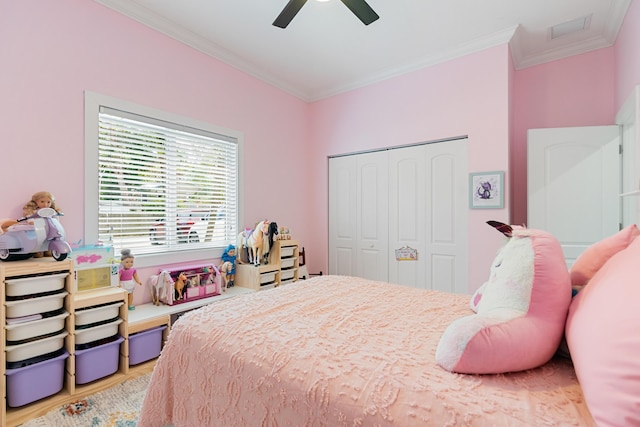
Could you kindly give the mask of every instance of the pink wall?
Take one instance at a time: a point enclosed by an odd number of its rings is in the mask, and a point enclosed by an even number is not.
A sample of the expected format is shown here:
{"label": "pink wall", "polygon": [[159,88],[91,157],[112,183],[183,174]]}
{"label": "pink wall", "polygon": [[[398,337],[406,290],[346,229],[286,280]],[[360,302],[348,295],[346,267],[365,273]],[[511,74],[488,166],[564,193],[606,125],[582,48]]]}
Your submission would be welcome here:
{"label": "pink wall", "polygon": [[615,44],[616,82],[616,86],[615,101],[616,111],[621,107],[634,88],[640,83],[640,2],[636,1],[632,1]]}
{"label": "pink wall", "polygon": [[511,219],[514,224],[527,224],[527,130],[535,128],[569,127],[574,126],[609,125],[614,123],[615,110],[614,99],[615,80],[614,63],[614,48],[607,48],[515,71],[513,82],[513,133],[511,145],[512,185],[511,189],[512,209]]}
{"label": "pink wall", "polygon": [[[289,228],[304,245],[309,241],[305,188],[308,128],[308,104],[96,3],[82,0],[59,0],[54,2],[3,2],[0,17],[0,35],[2,68],[0,82],[0,122],[2,139],[3,183],[0,187],[1,217],[20,217],[22,207],[34,192],[46,189],[54,193],[67,216],[62,220],[71,243],[83,238],[84,117],[83,106],[83,91],[88,90],[205,121],[244,133],[244,222],[247,226],[266,216]],[[140,272],[143,280],[158,268]],[[136,292],[136,303],[149,297]]]}
{"label": "pink wall", "polygon": [[[83,238],[83,90],[90,90],[201,120],[245,133],[244,221],[245,225],[267,216],[289,227],[308,251],[309,271],[327,271],[327,156],[469,134],[470,171],[505,170],[510,196],[503,210],[472,210],[469,219],[470,241],[469,290],[476,289],[486,278],[489,264],[500,241],[488,227],[478,226],[488,219],[509,220],[509,210],[514,223],[526,222],[526,129],[536,127],[574,126],[612,123],[616,111],[640,79],[639,39],[640,4],[632,2],[616,46],[514,72],[507,45],[500,46],[308,105],[260,81],[95,3],[81,0],[59,0],[55,2],[3,2],[0,24],[2,75],[0,82],[0,121],[4,184],[0,186],[1,216],[15,217],[33,192],[44,189],[54,192],[67,215],[64,220],[71,242]],[[63,172],[55,175],[32,164],[62,166]],[[23,172],[29,162],[29,176]],[[147,297],[136,295],[137,302]]]}
{"label": "pink wall", "polygon": [[[401,76],[357,90],[314,103],[311,112],[311,133],[312,151],[310,168],[313,177],[310,190],[313,196],[311,213],[317,237],[313,257],[322,257],[326,272],[328,252],[327,156],[414,143],[462,135],[469,135],[469,171],[505,170],[508,180],[509,100],[509,53],[507,45],[503,45],[439,65]],[[489,219],[507,221],[508,208],[500,210],[469,210],[469,289],[474,290],[486,280],[488,269],[502,240],[483,223]]]}

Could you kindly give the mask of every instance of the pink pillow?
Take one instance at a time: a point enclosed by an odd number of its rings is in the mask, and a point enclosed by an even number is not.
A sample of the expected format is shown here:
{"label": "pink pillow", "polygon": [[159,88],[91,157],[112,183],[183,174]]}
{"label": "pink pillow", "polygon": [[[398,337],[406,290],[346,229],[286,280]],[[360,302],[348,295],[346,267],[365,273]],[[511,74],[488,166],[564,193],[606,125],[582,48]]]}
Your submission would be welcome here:
{"label": "pink pillow", "polygon": [[436,360],[443,368],[453,372],[477,374],[501,373],[524,370],[539,366],[550,360],[558,347],[563,334],[566,317],[571,298],[570,280],[560,244],[555,237],[544,231],[527,229],[512,229],[512,236],[496,257],[492,266],[489,279],[476,293],[470,302],[471,309],[477,313],[456,320],[446,328],[436,350]]}
{"label": "pink pillow", "polygon": [[573,286],[584,286],[593,276],[607,261],[611,257],[628,246],[640,233],[640,231],[634,223],[615,234],[593,244],[586,249],[576,260],[570,270],[571,282]]}
{"label": "pink pillow", "polygon": [[640,239],[636,239],[629,246],[612,257],[593,277],[585,288],[572,301],[566,325],[566,337],[577,376],[583,390],[588,407],[598,426],[640,426],[640,283],[638,279],[640,271]]}

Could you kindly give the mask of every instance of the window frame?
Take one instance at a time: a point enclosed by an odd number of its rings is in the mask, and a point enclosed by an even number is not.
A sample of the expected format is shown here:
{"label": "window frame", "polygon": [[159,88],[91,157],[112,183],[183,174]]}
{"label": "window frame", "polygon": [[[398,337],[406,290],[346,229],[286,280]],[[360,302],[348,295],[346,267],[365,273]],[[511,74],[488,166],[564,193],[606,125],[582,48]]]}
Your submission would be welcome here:
{"label": "window frame", "polygon": [[[99,134],[98,116],[101,106],[149,117],[235,138],[238,146],[236,201],[237,199],[236,219],[236,229],[240,230],[239,219],[243,217],[243,182],[242,178],[243,162],[243,133],[235,130],[225,128],[192,118],[161,110],[113,97],[85,90],[84,97],[85,129],[84,184],[84,234],[83,243],[88,244],[94,244],[98,242],[98,220],[99,185],[98,168],[99,146],[98,142]],[[136,255],[136,267],[142,267],[181,263],[221,257],[224,248],[201,248],[154,254],[146,254]]]}

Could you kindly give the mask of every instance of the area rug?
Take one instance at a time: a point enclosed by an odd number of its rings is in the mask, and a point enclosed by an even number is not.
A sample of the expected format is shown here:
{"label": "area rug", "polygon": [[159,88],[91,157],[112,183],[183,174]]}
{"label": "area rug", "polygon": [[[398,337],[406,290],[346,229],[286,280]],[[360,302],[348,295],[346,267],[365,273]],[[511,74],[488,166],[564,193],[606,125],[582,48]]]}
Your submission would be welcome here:
{"label": "area rug", "polygon": [[132,427],[136,426],[139,414],[150,378],[151,372],[139,377],[129,380],[106,390],[65,405],[51,411],[43,416],[24,423],[21,427]]}

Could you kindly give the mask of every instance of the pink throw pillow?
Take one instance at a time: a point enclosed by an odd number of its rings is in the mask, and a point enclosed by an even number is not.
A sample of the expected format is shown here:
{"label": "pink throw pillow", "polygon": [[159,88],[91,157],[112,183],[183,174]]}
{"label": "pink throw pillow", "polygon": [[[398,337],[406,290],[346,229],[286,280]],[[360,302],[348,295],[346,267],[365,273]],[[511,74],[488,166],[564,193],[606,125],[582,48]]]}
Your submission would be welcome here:
{"label": "pink throw pillow", "polygon": [[577,375],[590,411],[599,426],[640,426],[640,283],[637,279],[640,275],[640,239],[636,239],[629,246],[612,257],[593,277],[588,284],[574,299],[571,303],[565,331],[568,345]]}
{"label": "pink throw pillow", "polygon": [[640,229],[634,224],[627,227],[615,234],[593,244],[586,249],[576,260],[570,270],[571,282],[573,286],[584,286],[594,275],[613,255],[626,248],[636,237],[640,235]]}

